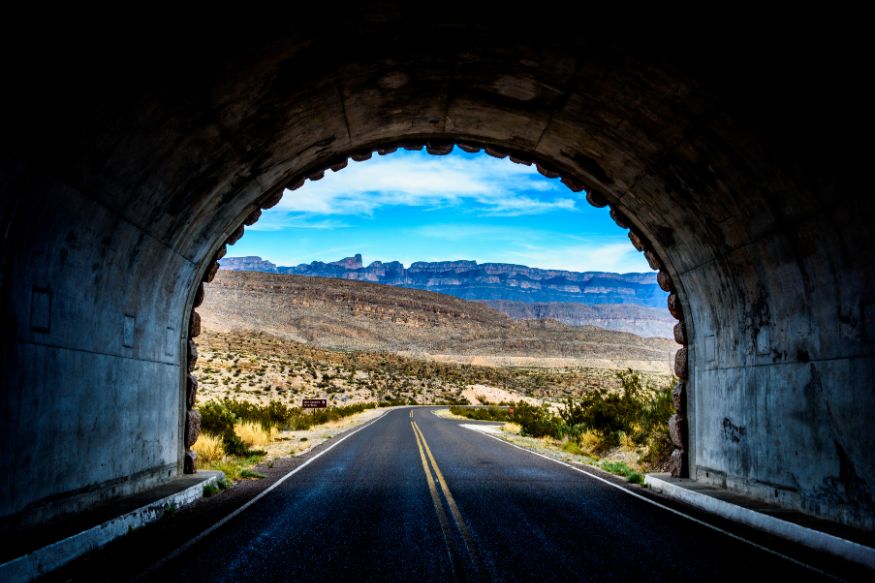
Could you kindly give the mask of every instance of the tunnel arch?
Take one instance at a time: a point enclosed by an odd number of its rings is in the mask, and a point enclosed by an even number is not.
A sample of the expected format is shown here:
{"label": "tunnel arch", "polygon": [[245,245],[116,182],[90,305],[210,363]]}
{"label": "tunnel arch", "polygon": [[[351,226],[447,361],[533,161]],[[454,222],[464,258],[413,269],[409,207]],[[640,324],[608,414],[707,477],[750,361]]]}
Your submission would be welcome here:
{"label": "tunnel arch", "polygon": [[425,150],[434,157],[447,155],[456,147],[467,153],[480,153],[501,159],[507,158],[513,163],[535,167],[542,176],[549,179],[559,179],[572,192],[585,194],[587,203],[598,208],[609,207],[611,218],[620,229],[627,231],[630,243],[638,252],[644,253],[650,268],[657,272],[657,281],[661,289],[668,293],[667,306],[669,313],[678,321],[674,330],[674,339],[680,346],[674,360],[673,373],[679,379],[673,390],[675,413],[669,421],[671,436],[675,449],[672,455],[671,472],[674,477],[688,477],[689,422],[686,404],[689,381],[687,350],[687,335],[681,296],[672,278],[670,264],[659,257],[651,244],[638,230],[633,221],[602,195],[586,188],[582,180],[562,174],[526,152],[510,152],[499,146],[468,142],[454,143],[442,137],[437,140],[391,142],[373,147],[370,151],[361,149],[335,158],[322,166],[318,165],[294,177],[287,186],[276,188],[258,201],[256,206],[231,224],[240,224],[219,247],[203,269],[201,278],[189,293],[190,298],[184,320],[188,322],[188,341],[182,355],[182,369],[188,372],[184,382],[185,388],[184,427],[180,434],[184,449],[184,473],[196,473],[195,458],[191,448],[200,434],[200,417],[195,407],[198,383],[194,370],[198,358],[195,339],[201,332],[200,316],[197,311],[205,297],[204,284],[212,281],[220,267],[219,260],[226,255],[228,246],[233,245],[243,237],[246,227],[253,225],[259,220],[263,211],[274,207],[286,193],[299,189],[308,181],[319,181],[329,172],[340,172],[351,163],[363,162],[375,155],[389,155],[401,149],[412,150]]}
{"label": "tunnel arch", "polygon": [[[805,91],[811,71],[843,88],[848,82],[819,58],[798,64],[764,40],[727,57],[723,38],[697,39],[697,50],[662,40],[627,41],[582,34],[570,23],[539,29],[530,23],[426,22],[385,8],[334,16],[326,28],[320,11],[269,27],[239,23],[207,32],[171,30],[161,48],[119,38],[113,58],[94,59],[105,48],[74,45],[41,70],[56,82],[69,82],[70,93],[64,101],[48,103],[41,81],[20,72],[23,89],[6,110],[2,168],[4,366],[2,466],[3,517],[26,513],[35,520],[155,483],[183,471],[186,366],[191,309],[223,243],[242,234],[240,227],[285,187],[383,148],[424,146],[438,153],[458,142],[538,164],[614,207],[616,221],[627,224],[676,286],[689,350],[690,476],[855,526],[874,526],[875,434],[862,413],[875,409],[873,358],[872,202],[850,180],[849,159],[830,146],[848,138],[836,103]],[[88,468],[68,457],[59,434],[85,455]]]}

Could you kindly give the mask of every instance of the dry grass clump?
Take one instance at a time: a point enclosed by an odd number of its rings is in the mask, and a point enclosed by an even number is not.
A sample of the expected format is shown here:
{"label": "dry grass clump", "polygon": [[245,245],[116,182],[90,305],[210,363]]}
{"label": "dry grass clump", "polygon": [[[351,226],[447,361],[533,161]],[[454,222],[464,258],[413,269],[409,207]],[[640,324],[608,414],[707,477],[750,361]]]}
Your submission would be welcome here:
{"label": "dry grass clump", "polygon": [[626,449],[634,451],[637,447],[637,444],[631,435],[621,431],[618,435],[618,438],[620,446]]}
{"label": "dry grass clump", "polygon": [[266,429],[259,424],[254,422],[241,422],[234,425],[234,430],[247,447],[251,448],[268,445],[273,442],[276,431],[274,428]]}
{"label": "dry grass clump", "polygon": [[208,434],[202,433],[191,449],[197,454],[197,462],[199,467],[202,467],[220,462],[224,458],[225,454],[222,438]]}
{"label": "dry grass clump", "polygon": [[506,422],[502,427],[502,431],[509,433],[515,434],[519,435],[521,433],[522,429],[521,425],[517,423],[511,422]]}
{"label": "dry grass clump", "polygon": [[579,439],[580,448],[589,455],[594,456],[605,447],[604,439],[600,433],[594,430],[590,429],[582,433]]}

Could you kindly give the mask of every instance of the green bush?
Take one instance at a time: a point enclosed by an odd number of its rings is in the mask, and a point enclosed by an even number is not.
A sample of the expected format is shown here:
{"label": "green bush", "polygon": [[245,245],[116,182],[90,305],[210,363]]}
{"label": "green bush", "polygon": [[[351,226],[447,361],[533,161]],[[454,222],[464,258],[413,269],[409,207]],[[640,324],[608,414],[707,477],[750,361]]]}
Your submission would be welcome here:
{"label": "green bush", "polygon": [[575,424],[579,424],[602,434],[606,441],[614,445],[619,444],[619,434],[634,435],[637,428],[641,423],[646,403],[640,375],[631,370],[617,372],[617,376],[622,388],[620,393],[601,388],[593,390],[583,396],[579,404],[567,403],[564,416]]}
{"label": "green bush", "polygon": [[471,419],[475,420],[505,422],[509,421],[513,418],[509,413],[507,408],[494,406],[484,407],[471,407],[455,405],[449,408],[451,413]]}
{"label": "green bush", "polygon": [[655,395],[645,407],[642,416],[642,431],[646,436],[647,451],[641,460],[653,467],[663,467],[669,460],[674,447],[671,441],[668,428],[668,420],[675,412],[671,395],[671,386],[656,391]]}
{"label": "green bush", "polygon": [[520,401],[514,407],[514,412],[512,416],[512,420],[521,426],[521,434],[525,436],[538,437],[543,437],[548,436],[556,438],[562,438],[566,431],[566,427],[562,419],[552,414],[546,405],[536,406]]}
{"label": "green bush", "polygon": [[199,410],[201,417],[201,429],[205,432],[217,435],[222,435],[228,430],[233,431],[237,418],[235,414],[226,406],[222,402],[210,401],[199,406]]}
{"label": "green bush", "polygon": [[234,425],[240,419],[228,405],[230,401],[226,399],[222,402],[211,401],[203,404],[199,409],[201,416],[201,429],[205,432],[222,437],[225,454],[245,456],[251,452],[235,432]]}
{"label": "green bush", "polygon": [[[667,422],[674,411],[671,399],[671,385],[659,387],[644,383],[640,374],[630,369],[615,373],[621,387],[620,391],[597,388],[591,390],[578,400],[567,398],[557,416],[545,404],[539,407],[520,401],[512,406],[513,415],[508,407],[474,407],[454,406],[449,409],[452,413],[472,419],[504,422],[511,421],[520,424],[522,435],[537,437],[551,437],[565,440],[564,449],[573,453],[580,451],[580,438],[587,431],[597,432],[607,446],[618,446],[623,436],[628,436],[638,445],[646,445],[647,449],[641,460],[653,467],[659,467],[667,462],[672,449]],[[622,473],[631,481],[640,482],[644,477],[627,468],[636,475]]]}
{"label": "green bush", "polygon": [[627,481],[639,484],[644,484],[644,476],[631,468],[623,462],[602,461],[599,466],[603,469],[613,474],[625,477]]}
{"label": "green bush", "polygon": [[528,436],[537,437],[549,436],[559,438],[563,436],[565,428],[562,419],[553,415],[545,405],[538,407],[520,400],[511,407],[490,406],[486,407],[476,407],[454,406],[449,409],[451,413],[471,419],[488,421],[505,422],[513,421],[519,424],[522,428],[521,433]]}

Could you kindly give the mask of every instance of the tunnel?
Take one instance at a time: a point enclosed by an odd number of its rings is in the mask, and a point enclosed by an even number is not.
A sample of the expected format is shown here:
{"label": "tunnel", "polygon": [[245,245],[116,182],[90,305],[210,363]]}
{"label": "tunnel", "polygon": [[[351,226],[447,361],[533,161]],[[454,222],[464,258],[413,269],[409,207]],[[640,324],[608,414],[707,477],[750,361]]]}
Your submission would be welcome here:
{"label": "tunnel", "polygon": [[0,189],[2,340],[2,437],[0,461],[0,518],[37,523],[161,483],[186,471],[187,448],[196,436],[190,366],[196,359],[197,307],[223,253],[284,191],[370,157],[407,147],[444,155],[454,146],[533,165],[599,207],[605,206],[658,273],[677,324],[675,473],[850,526],[875,529],[875,425],[875,280],[872,237],[875,203],[857,176],[867,157],[858,143],[869,121],[861,55],[852,35],[815,43],[805,31],[664,31],[639,34],[600,31],[576,18],[415,12],[390,4],[340,11],[312,7],[290,18],[230,19],[216,23],[151,22],[143,33],[121,27],[51,27],[3,39],[5,74]]}

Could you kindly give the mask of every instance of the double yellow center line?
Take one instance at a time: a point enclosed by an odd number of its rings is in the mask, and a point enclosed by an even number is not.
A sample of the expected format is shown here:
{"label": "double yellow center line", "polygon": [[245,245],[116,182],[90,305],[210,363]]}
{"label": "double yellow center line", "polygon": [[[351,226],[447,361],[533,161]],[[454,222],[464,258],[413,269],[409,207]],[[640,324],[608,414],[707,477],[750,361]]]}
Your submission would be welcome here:
{"label": "double yellow center line", "polygon": [[[478,574],[482,574],[480,558],[469,530],[460,512],[453,496],[422,432],[414,420],[410,422],[414,433],[430,493],[451,559],[455,565],[456,561],[452,543],[452,530],[438,491],[435,481],[435,477],[449,509],[455,524],[464,542],[468,555]],[[434,477],[431,475],[434,470]]]}

